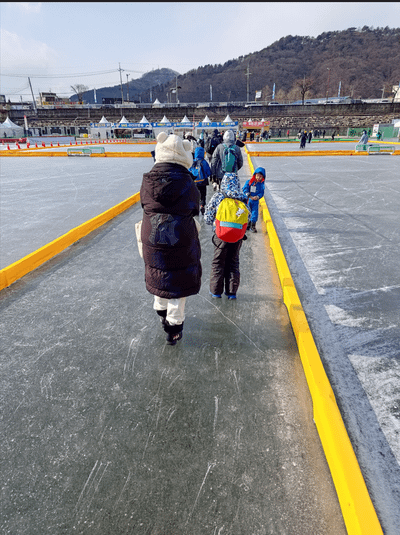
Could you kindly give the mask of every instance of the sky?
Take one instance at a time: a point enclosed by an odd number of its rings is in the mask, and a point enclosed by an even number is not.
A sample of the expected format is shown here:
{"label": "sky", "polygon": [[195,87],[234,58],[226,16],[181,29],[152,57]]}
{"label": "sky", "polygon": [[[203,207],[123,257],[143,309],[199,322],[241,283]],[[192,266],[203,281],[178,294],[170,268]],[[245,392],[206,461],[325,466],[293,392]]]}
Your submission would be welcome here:
{"label": "sky", "polygon": [[181,74],[208,64],[215,65],[261,50],[283,37],[294,35],[316,37],[324,32],[345,30],[350,27],[400,27],[400,2],[232,2],[150,2],[0,2],[1,40],[0,48],[1,70],[0,92],[13,102],[32,100],[28,77],[30,78],[34,95],[38,97],[40,91],[52,91],[65,98],[73,94],[71,85],[82,84],[90,89],[117,85],[140,77],[145,73],[158,68],[170,68]]}

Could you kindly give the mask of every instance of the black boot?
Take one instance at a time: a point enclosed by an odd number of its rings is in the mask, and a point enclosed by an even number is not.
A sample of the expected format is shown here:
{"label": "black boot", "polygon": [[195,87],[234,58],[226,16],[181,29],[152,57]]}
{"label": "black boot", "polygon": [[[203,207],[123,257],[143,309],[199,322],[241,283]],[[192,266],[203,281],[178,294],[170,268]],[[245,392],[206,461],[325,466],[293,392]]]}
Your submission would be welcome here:
{"label": "black boot", "polygon": [[166,320],[164,324],[164,329],[167,334],[167,344],[170,345],[174,345],[182,338],[183,334],[182,335],[183,327],[184,323],[176,325],[170,325]]}
{"label": "black boot", "polygon": [[160,316],[160,320],[164,328],[164,326],[166,321],[167,311],[168,310],[157,310],[156,313]]}

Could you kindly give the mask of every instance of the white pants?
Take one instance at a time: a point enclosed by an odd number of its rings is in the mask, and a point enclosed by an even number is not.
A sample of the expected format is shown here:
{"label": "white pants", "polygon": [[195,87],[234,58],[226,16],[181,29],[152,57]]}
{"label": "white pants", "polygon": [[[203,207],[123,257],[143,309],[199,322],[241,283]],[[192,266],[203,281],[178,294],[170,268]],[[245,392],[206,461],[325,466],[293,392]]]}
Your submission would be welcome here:
{"label": "white pants", "polygon": [[153,306],[154,310],[158,311],[167,310],[167,314],[166,319],[170,325],[176,325],[184,323],[185,316],[184,309],[185,309],[186,297],[182,298],[174,299],[167,299],[154,296],[154,302]]}

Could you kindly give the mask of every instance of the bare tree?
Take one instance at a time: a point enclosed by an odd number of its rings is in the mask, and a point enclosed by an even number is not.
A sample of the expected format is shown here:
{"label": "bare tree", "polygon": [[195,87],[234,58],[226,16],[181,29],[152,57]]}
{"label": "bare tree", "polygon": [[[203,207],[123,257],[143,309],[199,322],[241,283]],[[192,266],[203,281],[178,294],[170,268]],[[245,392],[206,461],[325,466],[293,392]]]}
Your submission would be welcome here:
{"label": "bare tree", "polygon": [[309,78],[305,78],[301,79],[300,79],[295,82],[295,85],[299,88],[303,106],[305,100],[305,96],[313,87],[313,80]]}
{"label": "bare tree", "polygon": [[83,93],[84,93],[90,89],[86,86],[82,84],[76,84],[75,86],[71,86],[71,88],[78,97],[79,104],[82,104],[83,102]]}
{"label": "bare tree", "polygon": [[276,92],[276,96],[275,97],[278,102],[282,103],[287,100],[287,94],[285,90],[281,88]]}

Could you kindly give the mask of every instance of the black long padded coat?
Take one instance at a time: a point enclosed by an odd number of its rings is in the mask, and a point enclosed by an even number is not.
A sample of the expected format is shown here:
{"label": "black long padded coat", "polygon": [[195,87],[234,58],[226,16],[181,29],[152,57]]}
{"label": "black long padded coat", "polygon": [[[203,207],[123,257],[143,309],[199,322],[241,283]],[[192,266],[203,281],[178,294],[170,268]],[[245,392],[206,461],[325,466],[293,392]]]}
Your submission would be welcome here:
{"label": "black long padded coat", "polygon": [[200,259],[201,251],[198,233],[193,216],[199,215],[199,193],[190,173],[183,165],[172,163],[159,163],[154,165],[150,172],[144,174],[140,192],[143,217],[141,236],[143,244],[143,257],[145,264],[145,278],[146,288],[151,294],[168,299],[187,297],[198,293],[201,285],[202,268]]}

